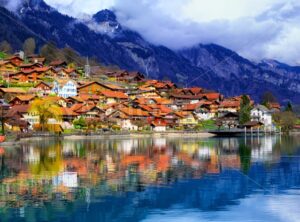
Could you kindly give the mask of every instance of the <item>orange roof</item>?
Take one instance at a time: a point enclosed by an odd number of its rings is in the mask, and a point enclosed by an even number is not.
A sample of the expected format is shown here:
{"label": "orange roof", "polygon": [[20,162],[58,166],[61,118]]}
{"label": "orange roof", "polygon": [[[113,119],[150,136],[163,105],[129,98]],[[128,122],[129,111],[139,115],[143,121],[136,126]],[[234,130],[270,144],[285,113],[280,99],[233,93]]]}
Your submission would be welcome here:
{"label": "orange roof", "polygon": [[48,67],[44,66],[46,67],[35,68],[35,71],[40,72],[45,72],[51,69],[52,68]]}
{"label": "orange roof", "polygon": [[17,98],[18,99],[22,101],[29,101],[33,100],[36,96],[37,95],[18,95],[20,96],[16,96],[13,100]]}
{"label": "orange roof", "polygon": [[200,101],[200,102],[192,104],[187,104],[183,106],[182,110],[185,111],[193,111],[198,108],[205,103],[203,102],[205,101]]}
{"label": "orange roof", "polygon": [[62,107],[61,109],[62,111],[62,115],[67,116],[78,116],[78,113],[76,113],[70,108],[66,108]]}
{"label": "orange roof", "polygon": [[130,108],[120,108],[119,110],[124,113],[128,116],[149,116],[149,113],[140,109]]}
{"label": "orange roof", "polygon": [[160,105],[152,104],[147,106],[151,107],[150,108],[154,109],[158,109],[163,113],[168,113],[172,112],[172,109],[169,108],[163,105]]}
{"label": "orange roof", "polygon": [[220,93],[206,93],[201,95],[205,96],[208,100],[215,100],[219,99],[220,95]]}
{"label": "orange roof", "polygon": [[233,108],[238,108],[240,107],[240,103],[239,101],[235,101],[225,100],[221,102],[220,107],[226,108],[230,108],[235,107]]}
{"label": "orange roof", "polygon": [[128,96],[122,92],[108,91],[108,90],[106,91],[101,91],[101,95],[102,93],[105,97],[110,98],[126,99],[128,98]]}

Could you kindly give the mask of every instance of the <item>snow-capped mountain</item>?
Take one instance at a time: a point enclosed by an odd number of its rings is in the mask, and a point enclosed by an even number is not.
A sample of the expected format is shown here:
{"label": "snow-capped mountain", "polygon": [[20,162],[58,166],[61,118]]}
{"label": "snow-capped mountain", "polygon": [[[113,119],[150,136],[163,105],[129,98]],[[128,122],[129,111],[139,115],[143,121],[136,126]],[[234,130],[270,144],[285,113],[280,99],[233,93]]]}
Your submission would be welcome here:
{"label": "snow-capped mountain", "polygon": [[101,63],[108,65],[116,65],[123,69],[141,71],[151,78],[170,79],[182,86],[200,86],[219,91],[226,95],[249,94],[257,100],[266,91],[272,91],[281,102],[289,100],[300,103],[300,67],[292,67],[275,61],[271,62],[263,61],[259,63],[254,63],[223,47],[213,44],[206,45],[200,44],[194,47],[177,51],[172,50],[163,46],[159,46],[149,43],[138,33],[122,26],[118,21],[116,16],[112,11],[104,10],[87,19],[80,20],[61,14],[41,0],[28,0],[13,14],[1,6],[0,11],[0,41],[7,40],[17,49],[21,47],[24,40],[29,37],[34,36],[40,46],[47,41],[54,41],[60,48],[68,45],[84,56],[97,57]]}

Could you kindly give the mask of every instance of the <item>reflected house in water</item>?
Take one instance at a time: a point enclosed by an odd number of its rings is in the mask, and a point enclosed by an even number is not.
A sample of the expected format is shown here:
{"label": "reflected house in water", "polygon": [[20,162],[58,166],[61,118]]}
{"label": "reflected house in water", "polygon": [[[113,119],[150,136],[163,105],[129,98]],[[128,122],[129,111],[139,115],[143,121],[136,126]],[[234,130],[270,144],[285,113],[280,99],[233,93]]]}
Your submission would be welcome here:
{"label": "reflected house in water", "polygon": [[[2,203],[7,207],[22,207],[34,202],[38,206],[43,207],[45,202],[57,201],[55,197],[60,196],[60,201],[77,202],[88,200],[89,204],[93,204],[103,197],[109,195],[117,195],[130,191],[149,192],[158,185],[168,185],[176,189],[180,187],[177,181],[189,179],[202,188],[211,196],[211,205],[215,204],[213,197],[227,193],[233,186],[243,188],[244,178],[237,172],[241,169],[253,177],[257,176],[253,170],[257,165],[252,166],[250,162],[257,161],[272,164],[274,160],[278,160],[278,154],[272,149],[280,143],[279,138],[271,137],[254,137],[252,138],[219,138],[205,139],[157,138],[102,140],[87,141],[82,140],[46,141],[31,142],[13,150],[6,150],[2,163],[2,170],[0,198]],[[185,190],[179,190],[186,193],[193,192],[198,189],[192,186]],[[164,196],[157,197],[160,201],[164,201]],[[181,198],[177,190],[175,197]],[[232,198],[225,195],[224,200]],[[199,201],[203,201],[201,197],[197,196]],[[162,193],[167,192],[162,189]]]}

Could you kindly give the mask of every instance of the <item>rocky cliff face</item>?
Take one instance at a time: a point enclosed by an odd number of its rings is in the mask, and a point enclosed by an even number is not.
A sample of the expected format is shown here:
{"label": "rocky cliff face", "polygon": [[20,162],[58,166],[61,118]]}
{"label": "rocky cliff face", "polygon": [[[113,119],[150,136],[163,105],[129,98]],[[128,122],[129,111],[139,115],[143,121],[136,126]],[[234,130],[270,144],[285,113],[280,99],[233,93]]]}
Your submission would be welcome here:
{"label": "rocky cliff face", "polygon": [[[169,79],[183,86],[200,86],[219,91],[228,96],[246,93],[258,100],[263,92],[271,91],[282,101],[289,100],[300,103],[300,68],[290,66],[276,62],[272,63],[264,61],[260,63],[254,63],[223,47],[214,44],[204,45],[200,44],[192,48],[175,51],[162,46],[154,45],[144,40],[140,34],[122,26],[113,12],[108,10],[100,11],[89,19],[80,20],[61,14],[41,0],[29,0],[22,4],[14,15],[3,8],[0,9],[4,13],[0,13],[0,40],[9,40],[15,48],[21,48],[23,40],[30,36],[35,37],[40,45],[48,41],[54,41],[59,47],[70,46],[84,56],[93,56],[98,58],[101,63],[108,65],[118,65],[121,69],[136,70],[144,73],[150,78]],[[5,16],[9,12],[14,19]]]}

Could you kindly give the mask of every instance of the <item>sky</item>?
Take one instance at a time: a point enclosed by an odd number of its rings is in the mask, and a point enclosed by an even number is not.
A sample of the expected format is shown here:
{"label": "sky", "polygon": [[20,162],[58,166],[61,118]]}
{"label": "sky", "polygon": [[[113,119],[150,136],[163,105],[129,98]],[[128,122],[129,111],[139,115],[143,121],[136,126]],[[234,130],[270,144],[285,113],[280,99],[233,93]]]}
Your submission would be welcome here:
{"label": "sky", "polygon": [[[294,65],[300,65],[300,17],[300,0],[294,0],[188,0],[63,0],[45,0],[48,4],[57,9],[61,12],[75,17],[82,18],[95,13],[102,9],[110,9],[114,10],[120,23],[124,26],[139,32],[145,39],[155,44],[163,45],[173,49],[178,49],[195,46],[200,43],[207,44],[212,43],[219,44],[235,51],[245,57],[253,60],[268,59],[274,59]],[[16,3],[22,0],[12,0],[10,4]]]}

